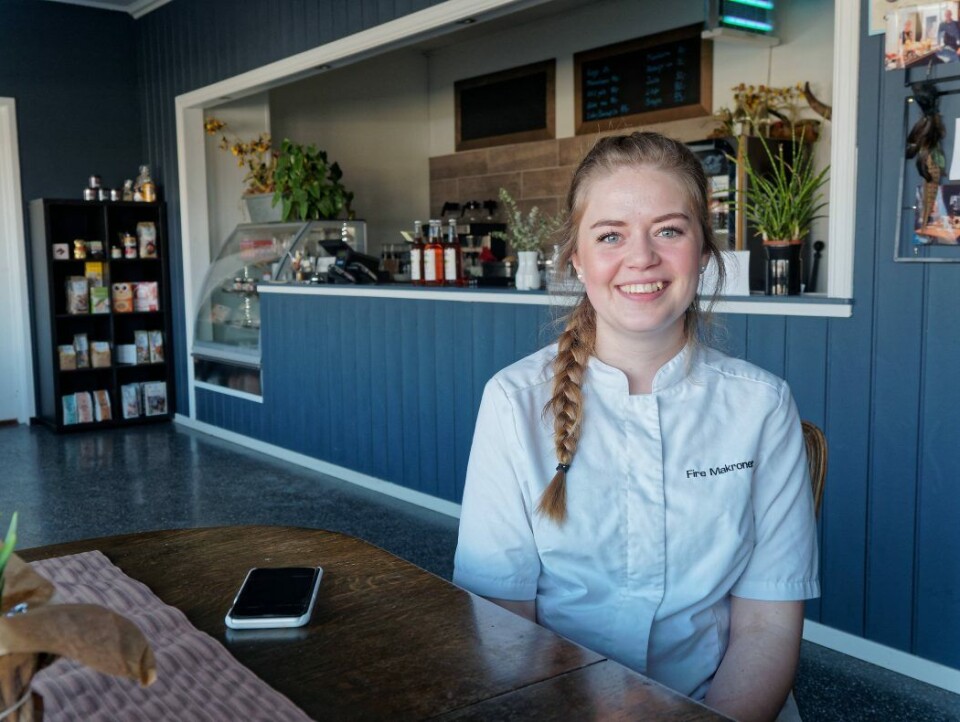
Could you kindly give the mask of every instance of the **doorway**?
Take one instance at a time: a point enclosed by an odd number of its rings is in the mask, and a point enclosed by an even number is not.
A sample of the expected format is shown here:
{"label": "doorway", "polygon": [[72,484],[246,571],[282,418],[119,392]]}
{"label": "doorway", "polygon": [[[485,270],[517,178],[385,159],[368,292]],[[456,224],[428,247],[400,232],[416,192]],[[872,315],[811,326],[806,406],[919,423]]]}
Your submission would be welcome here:
{"label": "doorway", "polygon": [[26,254],[17,137],[15,99],[0,97],[0,424],[11,422],[27,423],[34,414],[34,394],[32,374],[32,353],[29,312]]}

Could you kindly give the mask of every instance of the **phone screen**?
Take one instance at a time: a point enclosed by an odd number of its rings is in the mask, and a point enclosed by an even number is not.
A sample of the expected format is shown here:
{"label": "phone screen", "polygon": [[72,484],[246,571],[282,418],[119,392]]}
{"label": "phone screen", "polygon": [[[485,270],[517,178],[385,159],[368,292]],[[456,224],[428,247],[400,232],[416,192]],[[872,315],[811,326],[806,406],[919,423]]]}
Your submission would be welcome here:
{"label": "phone screen", "polygon": [[258,568],[251,570],[231,610],[231,617],[300,617],[308,612],[319,570],[315,568],[303,567],[291,567],[289,568]]}

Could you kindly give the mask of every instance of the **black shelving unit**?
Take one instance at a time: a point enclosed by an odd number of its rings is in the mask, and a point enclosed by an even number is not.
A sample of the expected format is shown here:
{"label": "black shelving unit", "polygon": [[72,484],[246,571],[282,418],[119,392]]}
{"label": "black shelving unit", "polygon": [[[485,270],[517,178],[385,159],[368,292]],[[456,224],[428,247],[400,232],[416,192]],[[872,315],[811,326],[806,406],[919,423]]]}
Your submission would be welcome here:
{"label": "black shelving unit", "polygon": [[[173,413],[174,385],[168,249],[163,203],[116,202],[38,199],[30,202],[30,214],[33,278],[32,299],[37,406],[37,420],[60,432],[102,429],[171,420]],[[103,263],[103,282],[111,299],[110,313],[67,313],[66,281],[70,276],[85,276],[86,262]],[[75,336],[85,332],[89,341],[108,341],[111,351],[110,367],[61,370],[58,346],[72,344]],[[63,397],[78,392],[105,389],[110,397],[111,419],[97,422],[64,424]],[[129,383],[166,382],[166,411],[148,416],[141,403],[141,416],[123,419],[121,387]],[[158,311],[115,312],[110,288],[113,283],[157,282]],[[134,344],[135,331],[163,331],[163,361],[135,364],[119,364],[118,344]],[[111,258],[111,247],[119,244],[121,234],[128,233],[134,236],[139,222],[153,222],[156,229],[156,258],[136,258]],[[77,239],[102,242],[103,258],[74,259],[74,243]],[[67,244],[68,258],[55,258],[55,244]]]}

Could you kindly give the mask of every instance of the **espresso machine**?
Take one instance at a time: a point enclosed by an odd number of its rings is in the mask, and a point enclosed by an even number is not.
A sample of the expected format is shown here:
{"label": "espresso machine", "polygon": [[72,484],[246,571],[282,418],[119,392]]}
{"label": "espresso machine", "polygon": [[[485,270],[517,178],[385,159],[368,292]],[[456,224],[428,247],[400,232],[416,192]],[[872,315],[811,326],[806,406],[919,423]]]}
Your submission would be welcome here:
{"label": "espresso machine", "polygon": [[480,284],[485,275],[484,264],[499,263],[503,261],[507,251],[506,243],[503,239],[494,237],[493,232],[506,232],[506,224],[500,221],[498,202],[494,200],[479,201],[473,200],[464,203],[448,202],[444,203],[441,214],[445,224],[447,218],[456,218],[457,232],[462,251],[464,271],[468,278],[476,278]]}

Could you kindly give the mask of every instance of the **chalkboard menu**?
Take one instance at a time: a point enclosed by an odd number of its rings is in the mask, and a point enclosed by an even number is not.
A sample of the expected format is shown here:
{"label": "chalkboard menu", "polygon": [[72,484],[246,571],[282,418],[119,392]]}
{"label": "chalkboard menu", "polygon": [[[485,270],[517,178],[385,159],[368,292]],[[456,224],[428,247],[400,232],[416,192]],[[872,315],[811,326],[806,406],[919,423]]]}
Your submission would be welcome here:
{"label": "chalkboard menu", "polygon": [[457,151],[507,144],[555,138],[555,60],[550,60],[455,82],[456,146]]}
{"label": "chalkboard menu", "polygon": [[576,131],[578,135],[631,125],[648,124],[712,114],[712,42],[701,38],[701,26],[697,25],[578,53],[574,57],[575,73]]}

